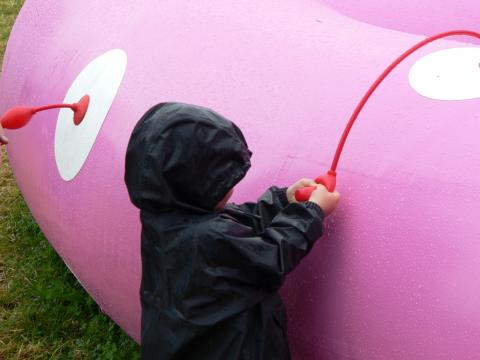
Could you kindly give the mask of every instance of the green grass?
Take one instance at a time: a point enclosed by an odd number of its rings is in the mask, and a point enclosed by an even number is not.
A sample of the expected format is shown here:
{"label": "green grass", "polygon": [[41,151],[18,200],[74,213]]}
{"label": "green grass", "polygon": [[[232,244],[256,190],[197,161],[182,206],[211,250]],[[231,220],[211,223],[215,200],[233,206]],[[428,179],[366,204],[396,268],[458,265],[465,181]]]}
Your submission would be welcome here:
{"label": "green grass", "polygon": [[[1,149],[2,160],[0,164],[0,359],[139,359],[139,346],[121,330],[118,326],[102,313],[96,304],[83,289],[44,237],[30,213],[16,185],[7,161],[5,149]],[[21,7],[22,1],[9,0],[0,0],[0,60],[2,59],[7,38],[15,17]]]}
{"label": "green grass", "polygon": [[23,0],[0,0],[0,63],[1,63],[5,49],[6,44],[13,22],[21,7],[23,3]]}

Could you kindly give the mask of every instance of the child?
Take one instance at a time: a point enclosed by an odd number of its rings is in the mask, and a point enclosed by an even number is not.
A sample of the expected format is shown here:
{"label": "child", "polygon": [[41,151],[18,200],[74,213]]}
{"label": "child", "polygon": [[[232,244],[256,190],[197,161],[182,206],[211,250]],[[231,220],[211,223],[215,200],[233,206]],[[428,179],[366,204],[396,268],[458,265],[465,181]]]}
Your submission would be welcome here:
{"label": "child", "polygon": [[141,329],[142,359],[193,359],[197,360],[264,359],[274,360],[290,358],[286,334],[286,316],[283,303],[277,292],[288,274],[310,250],[322,233],[322,218],[334,209],[339,199],[338,193],[330,193],[322,186],[318,186],[307,203],[297,203],[294,198],[295,189],[308,185],[317,185],[311,180],[301,180],[287,189],[272,187],[255,203],[225,205],[232,193],[234,187],[245,175],[250,166],[251,153],[241,132],[237,126],[209,109],[180,103],[163,103],[155,106],[142,117],[134,129],[127,149],[125,180],[131,200],[141,211],[142,233],[141,237],[142,277],[140,292],[142,308]]}

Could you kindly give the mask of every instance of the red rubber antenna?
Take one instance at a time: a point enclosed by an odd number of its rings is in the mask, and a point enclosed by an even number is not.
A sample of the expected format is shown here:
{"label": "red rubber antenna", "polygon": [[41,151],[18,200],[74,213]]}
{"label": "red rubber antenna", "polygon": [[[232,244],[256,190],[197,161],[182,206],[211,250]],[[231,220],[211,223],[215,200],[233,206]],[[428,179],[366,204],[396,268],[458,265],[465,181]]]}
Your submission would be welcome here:
{"label": "red rubber antenna", "polygon": [[88,109],[90,99],[88,94],[81,98],[79,102],[72,104],[55,104],[38,107],[26,107],[20,106],[9,109],[0,119],[0,124],[7,129],[17,129],[21,128],[27,124],[37,112],[57,108],[70,108],[74,113],[74,124],[79,125],[83,120]]}
{"label": "red rubber antenna", "polygon": [[[442,38],[461,35],[468,36],[480,39],[480,33],[468,30],[451,30],[453,31],[444,32],[427,38],[413,46],[398,57],[395,61],[390,64],[369,88],[356,107],[350,118],[338,144],[330,169],[326,174],[315,179],[316,182],[325,186],[329,192],[333,192],[335,190],[336,182],[336,172],[339,160],[348,136],[352,127],[361,111],[372,94],[397,65],[414,52],[420,48],[432,42]],[[316,189],[312,186],[299,189],[295,194],[297,201],[307,201],[310,197],[311,193]]]}

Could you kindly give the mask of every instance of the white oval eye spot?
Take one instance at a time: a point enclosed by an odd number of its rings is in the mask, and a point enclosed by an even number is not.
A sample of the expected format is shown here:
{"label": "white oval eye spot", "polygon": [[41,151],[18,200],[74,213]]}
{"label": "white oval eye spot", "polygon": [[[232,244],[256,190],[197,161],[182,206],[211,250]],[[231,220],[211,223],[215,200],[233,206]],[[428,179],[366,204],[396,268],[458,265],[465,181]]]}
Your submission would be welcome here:
{"label": "white oval eye spot", "polygon": [[72,180],[78,174],[85,162],[94,144],[103,123],[114,100],[123,78],[127,64],[127,56],[124,50],[115,49],[107,52],[94,59],[80,73],[70,87],[64,100],[65,103],[74,103],[87,93],[90,97],[90,103],[86,114],[83,120],[78,126],[74,124],[72,111],[68,109],[62,109],[58,117],[55,135],[55,156],[57,167],[62,178],[67,181]]}
{"label": "white oval eye spot", "polygon": [[411,68],[409,74],[409,81],[414,90],[426,97],[438,100],[464,100],[480,98],[480,48],[474,47],[466,47],[464,48],[455,48],[438,51],[425,56],[417,61]]}

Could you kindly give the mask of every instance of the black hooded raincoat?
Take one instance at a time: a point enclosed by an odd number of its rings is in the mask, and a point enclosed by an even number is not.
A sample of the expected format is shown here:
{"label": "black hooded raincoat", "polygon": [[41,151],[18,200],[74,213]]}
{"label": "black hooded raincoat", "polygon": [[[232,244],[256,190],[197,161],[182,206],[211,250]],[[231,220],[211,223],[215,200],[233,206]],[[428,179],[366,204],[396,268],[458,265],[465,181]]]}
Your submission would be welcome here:
{"label": "black hooded raincoat", "polygon": [[287,204],[286,190],[272,187],[257,202],[240,205],[229,204],[223,209],[215,209],[216,204],[244,177],[250,166],[251,153],[241,132],[233,123],[212,111],[201,107],[177,103],[162,103],[152,108],[140,119],[133,132],[127,149],[125,180],[132,203],[139,208],[142,227],[141,241],[142,275],[140,294],[142,307],[141,328],[142,359],[193,359],[197,360],[274,359],[289,359],[290,355],[286,332],[286,316],[284,306],[277,292],[287,275],[309,251],[322,232],[323,212],[317,205],[311,202]]}

